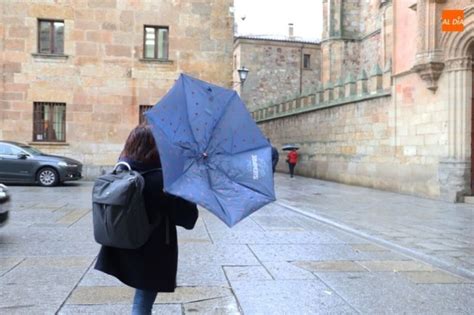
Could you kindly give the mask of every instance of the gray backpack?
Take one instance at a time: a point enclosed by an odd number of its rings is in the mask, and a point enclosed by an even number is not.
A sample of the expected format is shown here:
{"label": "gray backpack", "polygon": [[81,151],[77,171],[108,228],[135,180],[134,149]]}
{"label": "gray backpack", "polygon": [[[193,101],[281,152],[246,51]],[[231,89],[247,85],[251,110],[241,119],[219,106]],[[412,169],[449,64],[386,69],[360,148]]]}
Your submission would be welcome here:
{"label": "gray backpack", "polygon": [[[153,230],[159,223],[160,219],[150,224],[145,207],[143,192],[145,184],[143,175],[156,169],[142,173],[132,170],[129,164],[125,162],[119,162],[115,166],[112,172],[101,176],[97,178],[94,184],[92,194],[92,207],[94,236],[97,243],[107,246],[126,249],[134,249],[143,246],[149,238]],[[118,169],[120,165],[124,165],[128,169],[119,171]]]}

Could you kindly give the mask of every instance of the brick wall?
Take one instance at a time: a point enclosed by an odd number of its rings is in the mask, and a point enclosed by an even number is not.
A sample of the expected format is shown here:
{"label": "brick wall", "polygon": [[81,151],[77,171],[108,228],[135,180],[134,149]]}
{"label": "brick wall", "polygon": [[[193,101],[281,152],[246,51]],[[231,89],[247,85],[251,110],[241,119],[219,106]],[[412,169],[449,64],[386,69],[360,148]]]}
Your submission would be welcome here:
{"label": "brick wall", "polygon": [[[154,105],[172,85],[181,71],[230,88],[232,82],[233,17],[229,12],[232,0],[211,0],[204,2],[196,0],[178,1],[133,1],[63,0],[53,4],[49,1],[21,1],[5,0],[0,7],[0,49],[4,79],[0,85],[2,94],[0,106],[0,138],[30,143],[47,152],[63,154],[77,158],[86,165],[86,173],[97,173],[97,168],[114,163],[130,130],[138,123],[139,105]],[[33,112],[33,102],[66,102],[66,144],[32,142]],[[39,18],[63,20],[65,29],[64,40],[64,56],[56,57],[37,55],[37,31]],[[169,26],[169,62],[147,61],[143,59],[144,25]]]}

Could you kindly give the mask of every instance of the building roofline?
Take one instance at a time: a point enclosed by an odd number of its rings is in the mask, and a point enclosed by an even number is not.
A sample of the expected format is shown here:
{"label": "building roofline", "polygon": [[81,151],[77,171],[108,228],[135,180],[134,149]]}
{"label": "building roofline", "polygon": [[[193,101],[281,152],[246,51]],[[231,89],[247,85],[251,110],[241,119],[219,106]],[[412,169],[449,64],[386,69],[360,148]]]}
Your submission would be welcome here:
{"label": "building roofline", "polygon": [[321,41],[314,41],[295,39],[291,39],[287,38],[287,39],[278,38],[274,38],[270,36],[266,37],[254,36],[234,36],[234,42],[241,39],[247,40],[266,41],[273,41],[277,42],[294,43],[306,44],[319,45]]}

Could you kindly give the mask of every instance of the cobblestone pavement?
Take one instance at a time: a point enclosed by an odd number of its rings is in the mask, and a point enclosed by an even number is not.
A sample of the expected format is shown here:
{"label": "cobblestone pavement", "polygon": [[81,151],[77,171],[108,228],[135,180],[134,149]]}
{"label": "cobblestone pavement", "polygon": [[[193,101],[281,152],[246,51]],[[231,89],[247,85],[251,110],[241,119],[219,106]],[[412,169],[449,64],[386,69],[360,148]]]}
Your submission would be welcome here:
{"label": "cobblestone pavement", "polygon": [[[276,184],[278,201],[260,210],[230,229],[205,210],[200,210],[200,218],[195,229],[191,231],[179,230],[180,254],[177,291],[173,294],[159,294],[155,307],[155,314],[463,314],[474,314],[474,281],[470,274],[473,264],[472,207],[452,204],[298,177],[291,180],[283,174],[276,174]],[[91,182],[81,182],[55,188],[44,188],[32,186],[11,186],[14,200],[10,223],[0,230],[0,314],[129,314],[133,291],[113,278],[96,271],[92,268],[99,246],[93,241],[90,208]]]}

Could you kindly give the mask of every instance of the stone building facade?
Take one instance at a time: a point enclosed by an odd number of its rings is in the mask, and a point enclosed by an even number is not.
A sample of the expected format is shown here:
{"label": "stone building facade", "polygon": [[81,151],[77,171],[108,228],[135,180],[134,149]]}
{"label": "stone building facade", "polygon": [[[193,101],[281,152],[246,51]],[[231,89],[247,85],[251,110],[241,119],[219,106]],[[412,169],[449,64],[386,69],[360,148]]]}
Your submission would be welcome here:
{"label": "stone building facade", "polygon": [[[123,0],[47,0],[27,1],[5,0],[0,3],[0,54],[2,79],[0,83],[0,139],[29,143],[46,152],[70,156],[83,162],[86,177],[98,174],[102,169],[114,163],[130,130],[140,122],[141,112],[157,102],[173,84],[179,73],[183,72],[220,85],[231,87],[232,81],[233,17],[230,8],[233,4],[233,0],[171,0],[149,1]],[[57,128],[49,131],[52,125]]]}
{"label": "stone building facade", "polygon": [[[321,77],[323,85],[314,87],[312,93],[254,110],[253,115],[274,144],[297,143],[300,147],[301,160],[296,169],[302,175],[452,201],[459,201],[474,192],[473,159],[473,104],[474,4],[469,0],[446,1],[414,0],[324,0],[324,35],[321,43],[322,59]],[[441,27],[443,10],[458,9],[464,12],[464,30],[460,32],[443,32]],[[287,171],[287,166],[280,162],[279,171]]]}
{"label": "stone building facade", "polygon": [[[319,43],[301,41],[290,36],[281,39],[271,38],[245,37],[235,37],[234,44],[234,86],[251,111],[280,100],[308,93],[315,86],[320,82],[320,72],[321,52]],[[241,86],[237,71],[241,66],[250,69],[247,80]]]}

